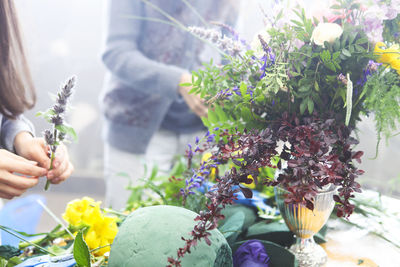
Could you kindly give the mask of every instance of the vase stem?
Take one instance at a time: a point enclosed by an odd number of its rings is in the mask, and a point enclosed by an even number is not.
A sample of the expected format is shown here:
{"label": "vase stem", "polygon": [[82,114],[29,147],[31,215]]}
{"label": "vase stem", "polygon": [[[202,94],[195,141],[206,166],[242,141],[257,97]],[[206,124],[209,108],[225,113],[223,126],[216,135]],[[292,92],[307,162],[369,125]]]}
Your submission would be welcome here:
{"label": "vase stem", "polygon": [[290,249],[295,255],[300,267],[320,267],[325,265],[327,261],[327,255],[322,247],[315,243],[313,237],[307,238],[301,238],[296,236],[296,243],[291,246]]}

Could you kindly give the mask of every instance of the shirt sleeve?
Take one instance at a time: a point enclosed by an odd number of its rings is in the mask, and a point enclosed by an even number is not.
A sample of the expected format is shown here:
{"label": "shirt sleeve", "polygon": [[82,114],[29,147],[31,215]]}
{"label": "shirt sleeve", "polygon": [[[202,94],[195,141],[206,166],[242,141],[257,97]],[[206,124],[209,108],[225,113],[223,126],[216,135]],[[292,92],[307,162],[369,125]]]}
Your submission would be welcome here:
{"label": "shirt sleeve", "polygon": [[[107,69],[115,76],[123,82],[138,90],[148,91],[150,87],[153,93],[175,100],[178,96],[178,87],[180,79],[183,73],[187,72],[186,70],[176,66],[162,63],[151,59],[145,56],[138,48],[138,44],[139,38],[145,38],[145,35],[141,32],[143,21],[137,17],[144,17],[144,3],[139,0],[107,0],[107,10],[108,16],[106,41],[104,53],[102,55],[102,59]],[[154,44],[154,49],[157,49],[156,44]]]}
{"label": "shirt sleeve", "polygon": [[34,135],[34,128],[32,124],[27,118],[22,115],[21,115],[14,119],[10,119],[3,116],[1,123],[1,131],[0,138],[1,146],[6,149],[10,151],[15,153],[14,144],[14,140],[17,134],[24,131],[31,133],[33,137]]}

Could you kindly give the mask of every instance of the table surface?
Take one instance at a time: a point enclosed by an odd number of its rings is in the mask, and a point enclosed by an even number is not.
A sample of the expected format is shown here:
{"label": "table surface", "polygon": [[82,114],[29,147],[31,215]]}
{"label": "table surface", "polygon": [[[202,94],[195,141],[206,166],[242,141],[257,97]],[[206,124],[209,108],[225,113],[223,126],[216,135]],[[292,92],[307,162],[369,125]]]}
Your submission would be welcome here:
{"label": "table surface", "polygon": [[[383,235],[400,245],[400,200],[386,197],[382,197],[382,204],[384,215],[376,219],[369,219],[354,213],[349,219],[349,221],[358,225],[362,225],[366,229],[361,229],[355,226],[352,226],[340,220],[329,220],[328,225],[329,229],[326,238],[328,242],[322,245],[326,251],[329,259],[326,267],[337,267],[364,266],[373,267],[377,266],[384,267],[400,267],[400,249],[394,245],[372,233],[371,231]],[[374,196],[375,192],[367,192],[366,196]]]}

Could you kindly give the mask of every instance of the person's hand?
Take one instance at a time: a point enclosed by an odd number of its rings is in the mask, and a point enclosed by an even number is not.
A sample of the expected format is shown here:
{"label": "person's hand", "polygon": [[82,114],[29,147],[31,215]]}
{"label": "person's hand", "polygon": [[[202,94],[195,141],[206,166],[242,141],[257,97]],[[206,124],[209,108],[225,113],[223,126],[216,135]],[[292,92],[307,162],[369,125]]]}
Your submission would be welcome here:
{"label": "person's hand", "polygon": [[[37,162],[30,161],[20,156],[14,154],[4,149],[0,149],[0,198],[10,199],[21,195],[28,189],[34,186],[38,183],[38,177],[43,176],[47,174],[47,169],[37,166]],[[17,175],[13,173],[18,173],[25,176]]]}
{"label": "person's hand", "polygon": [[50,151],[48,146],[47,146],[42,138],[33,138],[29,133],[25,132],[20,132],[16,137],[14,142],[14,146],[17,154],[27,159],[35,161],[39,163],[39,166],[43,167],[49,170],[47,176],[51,183],[56,184],[60,183],[66,179],[70,176],[74,169],[73,165],[69,160],[68,152],[65,146],[61,143],[57,148],[55,158],[53,161],[53,169],[49,171],[50,165],[50,159],[48,156]]}
{"label": "person's hand", "polygon": [[[200,96],[192,94],[188,94],[191,89],[191,87],[185,87],[179,86],[178,91],[182,96],[185,101],[189,107],[197,116],[202,117],[206,117],[208,109],[206,105],[204,104],[204,100],[200,98]],[[180,83],[191,83],[192,79],[190,74],[183,74],[181,78]]]}

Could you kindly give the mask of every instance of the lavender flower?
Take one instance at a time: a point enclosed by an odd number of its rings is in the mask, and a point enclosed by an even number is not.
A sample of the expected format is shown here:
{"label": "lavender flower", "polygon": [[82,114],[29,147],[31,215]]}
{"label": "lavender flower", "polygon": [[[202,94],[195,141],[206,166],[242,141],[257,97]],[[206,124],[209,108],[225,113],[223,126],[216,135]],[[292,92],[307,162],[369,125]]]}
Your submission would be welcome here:
{"label": "lavender flower", "polygon": [[199,38],[204,39],[210,41],[216,45],[217,47],[230,55],[235,57],[239,55],[243,49],[243,45],[238,41],[230,38],[213,29],[206,29],[199,27],[194,27],[194,26],[188,28],[190,32]]}
{"label": "lavender flower", "polygon": [[366,67],[363,71],[363,76],[357,83],[357,85],[359,85],[363,86],[367,81],[369,76],[370,76],[379,69],[377,68],[382,65],[382,63],[378,63],[370,59]]}
{"label": "lavender flower", "polygon": [[54,142],[54,137],[51,131],[47,129],[43,132],[44,138],[46,143],[50,145],[54,144],[55,140]]}
{"label": "lavender flower", "polygon": [[258,35],[259,40],[262,46],[264,53],[263,57],[262,55],[261,62],[262,60],[263,64],[260,69],[262,72],[260,79],[262,79],[265,77],[267,69],[274,65],[275,63],[276,56],[275,55],[272,51],[271,47],[268,46],[268,45],[261,35]]}
{"label": "lavender flower", "polygon": [[[67,107],[68,102],[73,93],[73,88],[75,84],[75,77],[73,76],[62,86],[60,91],[57,95],[56,102],[54,106],[46,112],[42,113],[39,113],[53,124],[52,130],[44,130],[44,138],[51,151],[50,156],[50,171],[53,167],[53,163],[58,144],[66,138],[66,134],[71,134],[76,140],[76,134],[72,127],[63,124],[65,120],[64,118]],[[45,188],[46,191],[50,184],[48,179]]]}

